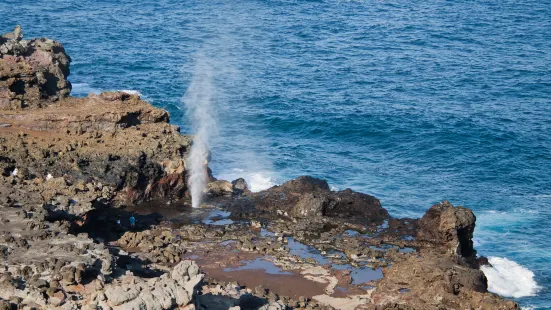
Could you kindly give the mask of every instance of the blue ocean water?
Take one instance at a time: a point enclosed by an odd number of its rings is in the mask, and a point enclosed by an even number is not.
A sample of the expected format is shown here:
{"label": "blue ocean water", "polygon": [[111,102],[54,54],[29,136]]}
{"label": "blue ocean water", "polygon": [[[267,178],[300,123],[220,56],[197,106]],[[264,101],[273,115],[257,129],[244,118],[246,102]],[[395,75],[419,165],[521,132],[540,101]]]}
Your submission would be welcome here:
{"label": "blue ocean water", "polygon": [[[308,173],[328,180],[336,189],[351,188],[375,195],[394,216],[419,216],[434,203],[443,199],[472,208],[478,216],[475,244],[481,255],[506,258],[523,266],[504,269],[497,280],[514,282],[507,286],[524,308],[551,309],[551,235],[551,1],[493,1],[389,1],[287,0],[195,1],[144,0],[140,1],[2,0],[0,4],[0,31],[10,31],[15,24],[21,24],[27,37],[46,36],[62,41],[73,60],[71,75],[74,95],[83,96],[90,92],[127,89],[139,91],[147,100],[170,111],[174,123],[181,125],[184,132],[191,132],[182,101],[198,61],[206,62],[213,72],[213,113],[218,120],[216,137],[211,141],[214,174],[225,179],[243,175],[255,189]],[[534,273],[539,290],[534,287],[527,269]]]}

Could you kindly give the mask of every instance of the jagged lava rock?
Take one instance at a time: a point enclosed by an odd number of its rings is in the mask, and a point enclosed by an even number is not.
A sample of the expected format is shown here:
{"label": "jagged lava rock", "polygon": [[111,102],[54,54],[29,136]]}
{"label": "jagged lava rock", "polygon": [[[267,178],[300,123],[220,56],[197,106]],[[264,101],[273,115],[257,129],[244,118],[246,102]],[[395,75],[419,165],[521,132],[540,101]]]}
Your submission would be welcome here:
{"label": "jagged lava rock", "polygon": [[189,261],[182,261],[172,269],[172,271],[157,278],[147,281],[134,276],[130,276],[121,283],[108,286],[105,290],[106,304],[114,309],[172,309],[190,304],[194,297],[196,290],[204,275],[199,272],[199,268],[195,262]]}
{"label": "jagged lava rock", "polygon": [[294,217],[321,217],[319,216],[350,218],[355,218],[367,222],[379,222],[390,217],[388,213],[381,205],[378,199],[372,196],[347,189],[342,191],[331,191],[326,181],[308,176],[302,176],[295,179],[261,192],[251,194],[256,208],[282,212]]}
{"label": "jagged lava rock", "polygon": [[232,186],[232,190],[234,195],[239,196],[246,193],[250,193],[247,182],[242,178],[237,178],[239,179],[234,180],[231,182]]}
{"label": "jagged lava rock", "polygon": [[0,123],[10,124],[0,129],[2,146],[0,148],[0,172],[7,176],[16,169],[24,171],[30,179],[44,178],[49,174],[55,177],[64,177],[72,184],[94,180],[115,190],[115,197],[122,202],[134,202],[157,197],[183,197],[187,188],[185,178],[185,160],[192,138],[181,134],[178,127],[168,123],[169,117],[168,112],[153,107],[136,96],[118,92],[93,95],[87,98],[66,98],[40,109],[8,110],[0,111]]}
{"label": "jagged lava rock", "polygon": [[69,74],[69,65],[71,60],[60,43],[44,38],[28,40],[23,40],[23,34],[21,29],[18,25],[12,33],[4,34],[0,43],[0,109],[16,109],[40,107],[70,95],[71,83],[66,79]]}
{"label": "jagged lava rock", "polygon": [[473,212],[469,209],[462,207],[454,207],[447,200],[431,207],[419,221],[419,229],[417,234],[417,238],[422,241],[441,244],[450,249],[450,253],[460,258],[471,261],[476,258],[476,250],[474,250],[472,240],[475,227],[476,218]]}

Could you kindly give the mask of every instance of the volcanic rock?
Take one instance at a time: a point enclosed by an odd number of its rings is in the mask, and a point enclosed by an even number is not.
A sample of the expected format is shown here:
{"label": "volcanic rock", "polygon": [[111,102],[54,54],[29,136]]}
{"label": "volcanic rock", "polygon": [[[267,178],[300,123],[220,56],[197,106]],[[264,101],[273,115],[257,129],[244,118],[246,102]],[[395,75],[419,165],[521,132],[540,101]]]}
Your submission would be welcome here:
{"label": "volcanic rock", "polygon": [[230,182],[222,180],[217,180],[207,184],[206,192],[210,195],[217,196],[232,195],[234,190],[232,185]]}
{"label": "volcanic rock", "polygon": [[106,304],[115,309],[172,309],[176,307],[187,306],[193,299],[198,285],[204,276],[199,272],[199,268],[195,262],[187,261],[183,261],[174,267],[170,274],[165,274],[150,281],[145,281],[140,278],[134,276],[130,276],[123,280],[122,284],[109,286],[104,290],[106,299]]}
{"label": "volcanic rock", "polygon": [[231,182],[233,191],[233,194],[238,196],[244,194],[244,193],[248,193],[251,191],[249,191],[247,182],[242,178],[239,178]]}
{"label": "volcanic rock", "polygon": [[431,207],[419,221],[419,230],[417,236],[420,240],[426,241],[432,243],[440,243],[450,249],[451,253],[459,258],[463,258],[470,261],[476,258],[476,250],[474,250],[472,238],[474,233],[476,217],[471,210],[463,207],[455,207],[446,201]]}
{"label": "volcanic rock", "polygon": [[66,54],[62,45],[55,41],[43,38],[28,40],[22,40],[23,34],[21,29],[18,25],[14,31],[3,36],[5,42],[0,42],[0,109],[17,109],[41,107],[68,96],[72,86],[66,79],[69,74],[70,57]]}
{"label": "volcanic rock", "polygon": [[267,190],[257,193],[251,195],[256,208],[286,213],[293,217],[303,217],[308,218],[325,216],[330,217],[355,218],[360,221],[367,222],[379,222],[389,218],[389,214],[385,209],[381,207],[379,200],[372,196],[356,192],[349,189],[336,192],[330,190],[326,181],[308,176],[302,176],[278,186],[273,187]]}

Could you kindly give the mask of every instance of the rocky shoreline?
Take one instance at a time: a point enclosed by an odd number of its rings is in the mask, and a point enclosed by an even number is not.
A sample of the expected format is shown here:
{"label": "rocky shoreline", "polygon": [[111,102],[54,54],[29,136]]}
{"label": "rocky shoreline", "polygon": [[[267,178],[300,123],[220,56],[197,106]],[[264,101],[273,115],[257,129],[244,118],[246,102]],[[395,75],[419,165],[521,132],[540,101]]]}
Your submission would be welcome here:
{"label": "rocky shoreline", "polygon": [[[18,27],[0,38],[0,289],[0,309],[333,309],[519,309],[518,304],[488,292],[486,278],[478,266],[488,263],[476,254],[472,241],[476,218],[471,210],[445,202],[432,206],[421,219],[392,218],[375,197],[349,190],[331,191],[326,181],[308,177],[301,177],[258,193],[250,192],[243,178],[231,182],[214,179],[206,167],[209,180],[204,208],[191,209],[188,190],[186,159],[194,137],[181,134],[178,127],[169,123],[169,114],[130,94],[113,91],[78,99],[70,96],[71,85],[68,80],[70,59],[60,43],[47,39],[24,40],[22,30]],[[127,220],[133,214],[137,220],[136,228],[130,228]]]}

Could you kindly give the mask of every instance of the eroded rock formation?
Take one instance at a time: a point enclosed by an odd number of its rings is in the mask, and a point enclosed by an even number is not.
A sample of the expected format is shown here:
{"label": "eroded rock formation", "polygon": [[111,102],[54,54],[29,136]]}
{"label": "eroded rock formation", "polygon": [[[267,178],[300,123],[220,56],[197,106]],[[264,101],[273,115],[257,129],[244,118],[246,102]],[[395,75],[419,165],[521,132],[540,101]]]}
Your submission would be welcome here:
{"label": "eroded rock formation", "polygon": [[[0,171],[5,176],[16,175],[15,180],[25,180],[35,182],[43,182],[52,178],[63,178],[68,186],[76,186],[80,192],[90,189],[92,180],[101,187],[103,199],[130,203],[152,198],[173,196],[177,198],[183,197],[187,188],[185,180],[185,158],[191,142],[191,137],[180,134],[178,126],[168,124],[169,116],[167,112],[153,107],[136,96],[123,93],[104,93],[97,96],[92,95],[87,98],[66,98],[38,109],[0,110],[0,142]],[[76,204],[80,201],[73,199]]]}
{"label": "eroded rock formation", "polygon": [[23,32],[18,25],[13,32],[5,34],[0,38],[0,74],[0,109],[17,109],[41,107],[68,96],[71,89],[71,83],[66,79],[69,74],[69,65],[71,60],[60,43],[45,38],[28,40],[23,40]]}

